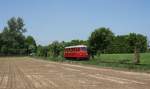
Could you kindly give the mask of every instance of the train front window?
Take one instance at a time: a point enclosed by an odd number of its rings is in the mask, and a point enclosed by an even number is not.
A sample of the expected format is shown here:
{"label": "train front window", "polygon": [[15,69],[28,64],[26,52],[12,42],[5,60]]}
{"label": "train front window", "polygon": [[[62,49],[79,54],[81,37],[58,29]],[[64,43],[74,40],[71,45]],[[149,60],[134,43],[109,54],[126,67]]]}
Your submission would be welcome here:
{"label": "train front window", "polygon": [[83,51],[87,51],[87,48],[86,47],[82,47],[81,50]]}

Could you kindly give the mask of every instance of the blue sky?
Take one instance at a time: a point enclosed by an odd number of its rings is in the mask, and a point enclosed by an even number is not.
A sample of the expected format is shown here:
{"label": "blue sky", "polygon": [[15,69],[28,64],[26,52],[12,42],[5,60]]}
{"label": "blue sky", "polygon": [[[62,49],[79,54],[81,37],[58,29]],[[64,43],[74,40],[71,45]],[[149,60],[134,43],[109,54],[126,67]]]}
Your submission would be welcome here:
{"label": "blue sky", "polygon": [[131,32],[140,33],[146,35],[150,38],[150,0],[0,0],[0,31],[2,31],[3,27],[7,25],[7,20],[14,16],[17,17],[22,17],[24,20],[26,25],[24,26],[26,27],[28,31],[25,35],[32,35],[36,40],[38,44],[46,45],[55,40],[62,41],[62,40],[67,41],[69,41],[73,39],[80,39],[85,40],[89,37],[91,32],[95,29],[101,27],[105,27],[109,28],[117,35],[127,34]]}

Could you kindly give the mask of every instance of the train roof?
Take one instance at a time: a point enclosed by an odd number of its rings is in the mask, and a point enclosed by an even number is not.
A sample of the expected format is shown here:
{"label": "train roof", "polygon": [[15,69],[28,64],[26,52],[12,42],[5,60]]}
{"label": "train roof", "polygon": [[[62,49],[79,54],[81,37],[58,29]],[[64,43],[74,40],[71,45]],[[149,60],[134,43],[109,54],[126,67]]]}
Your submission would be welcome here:
{"label": "train roof", "polygon": [[74,46],[69,46],[64,48],[77,48],[84,47],[88,47],[85,45],[78,45]]}

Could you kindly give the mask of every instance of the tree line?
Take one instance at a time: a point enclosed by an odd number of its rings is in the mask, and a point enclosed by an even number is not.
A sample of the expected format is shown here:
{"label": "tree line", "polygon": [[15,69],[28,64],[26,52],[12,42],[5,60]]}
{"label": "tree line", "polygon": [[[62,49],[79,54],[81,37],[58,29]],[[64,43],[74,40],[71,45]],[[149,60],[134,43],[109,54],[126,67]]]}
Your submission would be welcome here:
{"label": "tree line", "polygon": [[141,52],[146,52],[147,50],[148,45],[147,41],[147,37],[141,34],[131,33],[130,33],[127,35],[119,35],[115,36],[113,32],[108,28],[101,27],[103,28],[99,28],[94,31],[89,38],[88,43],[89,41],[89,47],[91,47],[92,51],[95,51],[92,53],[98,53],[100,50],[100,53],[131,53],[135,50],[132,50],[136,47]]}
{"label": "tree line", "polygon": [[8,19],[7,25],[0,34],[0,55],[26,55],[33,54],[39,56],[46,57],[50,56],[54,57],[63,56],[64,47],[75,45],[87,45],[89,54],[93,57],[96,55],[100,55],[102,53],[135,53],[146,52],[148,49],[148,41],[146,36],[141,34],[134,33],[130,33],[126,35],[116,35],[108,28],[102,27],[94,30],[91,34],[87,40],[72,40],[68,42],[62,41],[63,42],[55,41],[50,44],[46,46],[39,45],[37,46],[35,41],[33,37],[31,36],[27,36],[27,37],[23,34],[27,31],[24,27],[25,25],[23,19],[19,17],[17,18],[14,17],[9,20]]}
{"label": "tree line", "polygon": [[[115,36],[114,33],[113,33],[107,28],[101,27],[103,28],[99,28],[92,32],[88,40],[72,40],[69,42],[62,41],[62,42],[55,41],[50,44],[47,46],[41,46],[41,45],[38,47],[36,47],[41,49],[37,49],[37,51],[42,50],[41,47],[43,47],[43,50],[45,49],[46,50],[51,52],[47,54],[54,54],[54,56],[59,56],[59,53],[60,55],[62,50],[63,52],[64,47],[68,46],[77,45],[87,45],[90,53],[91,55],[95,55],[101,53],[133,53],[135,48],[136,47],[139,51],[140,52],[146,52],[147,50],[148,45],[147,41],[147,37],[141,34],[131,33],[127,35],[119,35]],[[40,52],[38,52],[38,55],[40,55]],[[41,54],[43,54],[42,52]]]}

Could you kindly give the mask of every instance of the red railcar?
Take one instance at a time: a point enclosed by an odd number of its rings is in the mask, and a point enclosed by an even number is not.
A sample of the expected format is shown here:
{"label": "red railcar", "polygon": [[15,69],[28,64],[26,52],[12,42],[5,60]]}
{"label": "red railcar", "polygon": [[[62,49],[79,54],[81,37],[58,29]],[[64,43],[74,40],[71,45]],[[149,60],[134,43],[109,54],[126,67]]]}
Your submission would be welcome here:
{"label": "red railcar", "polygon": [[64,57],[67,58],[71,58],[84,59],[89,59],[89,55],[87,50],[87,46],[83,45],[76,45],[78,46],[73,46],[65,47],[64,53]]}

